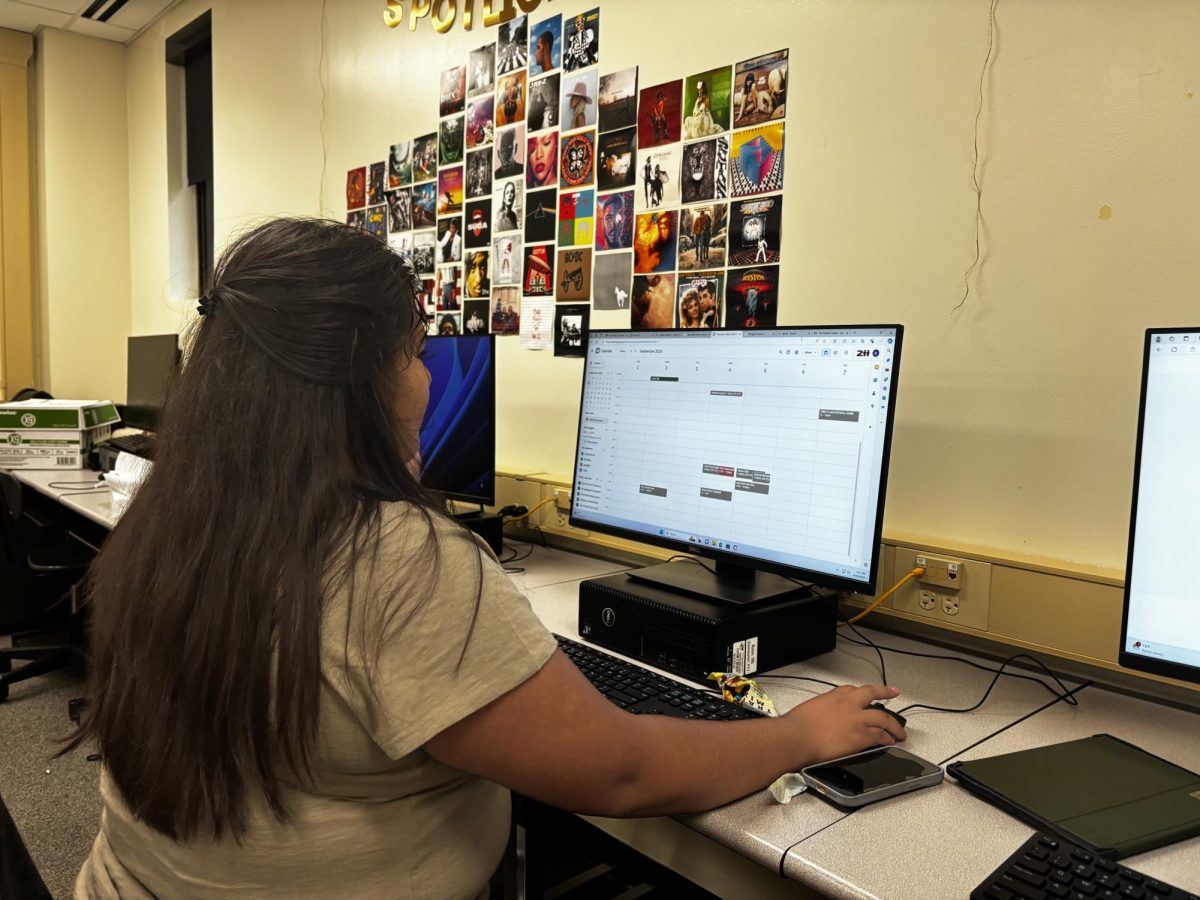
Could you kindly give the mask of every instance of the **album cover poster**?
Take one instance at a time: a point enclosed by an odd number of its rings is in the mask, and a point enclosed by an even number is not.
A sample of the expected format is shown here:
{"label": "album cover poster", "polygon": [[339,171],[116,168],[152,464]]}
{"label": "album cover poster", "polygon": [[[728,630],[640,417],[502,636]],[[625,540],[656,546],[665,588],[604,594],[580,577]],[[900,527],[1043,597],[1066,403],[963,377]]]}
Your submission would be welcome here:
{"label": "album cover poster", "polygon": [[529,70],[530,76],[545,74],[560,67],[562,48],[562,15],[556,15],[533,25],[530,34],[529,59]]}
{"label": "album cover poster", "polygon": [[558,182],[558,151],[559,133],[555,131],[532,136],[527,139],[527,147],[525,173],[525,183],[527,188],[554,187]]}
{"label": "album cover poster", "polygon": [[346,189],[347,210],[362,209],[366,204],[366,187],[367,171],[365,166],[352,169],[347,172]]}
{"label": "album cover poster", "polygon": [[597,211],[596,215],[597,223],[595,241],[596,251],[605,251],[631,248],[633,244],[634,202],[632,190],[599,196],[596,202]]}
{"label": "album cover poster", "polygon": [[733,82],[732,125],[736,128],[771,120],[782,119],[786,113],[786,103],[788,68],[788,50],[784,49],[737,64]]}
{"label": "album cover poster", "polygon": [[492,244],[492,278],[494,286],[520,286],[522,274],[522,238],[515,234],[494,236]]}
{"label": "album cover poster", "polygon": [[435,263],[437,244],[436,232],[432,230],[414,232],[412,253],[414,270],[420,275],[433,275],[435,271]]}
{"label": "album cover poster", "polygon": [[671,274],[659,274],[655,275],[634,275],[630,300],[631,308],[631,328],[636,330],[672,328],[674,324],[675,290],[675,276]]}
{"label": "album cover poster", "polygon": [[496,48],[496,74],[501,75],[526,67],[528,60],[528,28],[526,16],[521,16],[500,24],[497,32],[498,38]]}
{"label": "album cover poster", "polygon": [[653,273],[674,271],[676,267],[676,252],[678,217],[678,212],[674,210],[642,213],[636,216],[634,233],[634,271],[638,273]]}
{"label": "album cover poster", "polygon": [[431,329],[433,325],[433,315],[436,311],[436,280],[433,278],[420,278],[417,285],[418,291],[418,302],[421,303],[425,313],[429,317]]}
{"label": "album cover poster", "polygon": [[557,305],[555,309],[555,333],[554,356],[581,357],[585,355],[585,343],[589,325],[590,309],[585,303],[577,305]]}
{"label": "album cover poster", "polygon": [[493,188],[493,156],[491,148],[481,148],[467,153],[466,164],[466,176],[465,196],[468,200],[491,195]]}
{"label": "album cover poster", "polygon": [[469,55],[468,70],[468,99],[493,91],[495,83],[496,44],[492,43],[470,51]]}
{"label": "album cover poster", "polygon": [[523,122],[515,126],[501,130],[496,134],[492,160],[493,173],[496,180],[523,175],[526,149],[526,129]]}
{"label": "album cover poster", "polygon": [[438,176],[438,195],[437,210],[438,216],[454,215],[462,213],[464,172],[462,165],[451,168],[440,170]]}
{"label": "album cover poster", "polygon": [[356,209],[348,212],[346,218],[346,224],[351,227],[366,230],[366,209]]}
{"label": "album cover poster", "polygon": [[683,208],[680,214],[679,239],[677,261],[679,271],[725,267],[728,232],[728,211],[725,203]]}
{"label": "album cover poster", "polygon": [[552,297],[554,293],[554,249],[552,245],[541,245],[537,246],[526,246],[524,250],[523,279],[523,294],[527,296]]}
{"label": "album cover poster", "polygon": [[433,228],[436,224],[437,186],[433,181],[412,187],[412,220],[414,228]]}
{"label": "album cover poster", "polygon": [[366,198],[368,206],[384,204],[385,175],[386,167],[383,161],[370,164],[368,172]]}
{"label": "album cover poster", "polygon": [[592,297],[593,307],[597,310],[628,310],[631,285],[633,257],[629,252],[596,255],[593,262],[593,292]]}
{"label": "album cover poster", "polygon": [[684,204],[724,199],[728,196],[728,167],[730,140],[728,135],[721,136],[684,145],[682,152],[681,181],[681,199]]}
{"label": "album cover poster", "polygon": [[464,264],[464,274],[465,298],[474,299],[486,298],[490,296],[490,250],[471,250],[466,253]]}
{"label": "album cover poster", "polygon": [[572,193],[559,193],[558,242],[559,247],[585,246],[590,248],[593,242],[594,214],[595,210],[594,193],[591,189]]}
{"label": "album cover poster", "polygon": [[706,271],[696,273],[680,274],[678,278],[677,293],[678,297],[676,327],[687,329],[718,329],[721,325],[721,305],[723,296],[724,274],[719,271]]}
{"label": "album cover poster", "polygon": [[557,273],[555,297],[557,302],[584,302],[589,301],[592,283],[592,249],[588,248],[560,249],[557,254]]}
{"label": "album cover poster", "polygon": [[638,119],[638,148],[640,149],[678,142],[681,137],[681,113],[682,79],[641,89],[639,96]]}
{"label": "album cover poster", "polygon": [[729,130],[731,110],[731,70],[728,65],[691,76],[685,81],[684,94],[682,136],[685,141],[707,137]]}
{"label": "album cover poster", "polygon": [[477,147],[491,146],[493,141],[494,127],[495,101],[494,95],[489,94],[469,102],[466,120],[466,147],[469,149]]}
{"label": "album cover poster", "polygon": [[568,16],[564,22],[563,49],[562,65],[565,72],[571,72],[597,64],[599,60],[600,22],[600,10],[598,8],[573,16]]}
{"label": "album cover poster", "polygon": [[495,123],[498,128],[520,123],[524,123],[526,115],[526,71],[524,69],[502,76],[499,80],[495,109]]}
{"label": "album cover poster", "polygon": [[730,196],[736,197],[778,191],[783,188],[784,176],[784,124],[780,122],[761,126],[733,133],[730,161]]}
{"label": "album cover poster", "polygon": [[781,246],[782,195],[732,202],[730,237],[730,265],[735,267],[779,262]]}
{"label": "album cover poster", "polygon": [[527,126],[530,133],[558,126],[560,74],[555,73],[529,83],[529,97],[527,107]]}
{"label": "album cover poster", "polygon": [[600,132],[604,132],[637,126],[637,93],[638,67],[634,67],[601,76],[598,83],[598,119]]}
{"label": "album cover poster", "polygon": [[462,262],[463,243],[461,231],[462,227],[460,217],[439,219],[437,230],[437,245],[436,260],[437,264]]}
{"label": "album cover poster", "polygon": [[440,336],[457,336],[461,334],[461,313],[437,313],[435,320],[431,325],[431,333]]}
{"label": "album cover poster", "polygon": [[389,149],[388,166],[388,188],[395,188],[409,185],[412,181],[412,143],[409,139],[392,145]]}
{"label": "album cover poster", "polygon": [[492,199],[488,198],[469,201],[465,204],[464,247],[469,249],[490,247],[493,229],[492,224]]}
{"label": "album cover poster", "polygon": [[597,123],[597,85],[598,75],[597,70],[593,69],[571,76],[562,83],[562,92],[560,116],[561,130],[566,131],[594,127]]}
{"label": "album cover poster", "polygon": [[[389,233],[387,241],[390,249],[396,254],[412,264],[413,233],[410,231],[400,231],[402,232]],[[414,265],[413,273],[417,272]]]}
{"label": "album cover poster", "polygon": [[441,75],[441,88],[439,96],[439,117],[445,117],[463,112],[466,95],[466,87],[467,67],[463,65],[444,70]]}
{"label": "album cover poster", "polygon": [[492,296],[491,309],[491,330],[493,334],[502,335],[510,335],[519,333],[520,321],[520,289],[516,287],[494,287]]}
{"label": "album cover poster", "polygon": [[524,194],[520,178],[514,178],[497,184],[495,189],[494,220],[493,225],[496,232],[500,233],[520,230],[523,226],[523,205]]}
{"label": "album cover poster", "polygon": [[439,265],[437,272],[437,312],[460,311],[461,307],[462,282],[462,270],[461,265]]}
{"label": "album cover poster", "polygon": [[387,233],[387,207],[384,203],[376,206],[369,206],[366,210],[366,231],[381,241],[386,241]]}
{"label": "album cover poster", "polygon": [[526,192],[526,198],[524,239],[526,243],[550,242],[556,238],[557,191],[553,187],[546,189]]}
{"label": "album cover poster", "polygon": [[631,128],[600,134],[597,143],[597,188],[602,191],[636,186],[637,180],[636,128]]}
{"label": "album cover poster", "polygon": [[421,182],[436,178],[438,159],[438,135],[436,132],[413,139],[413,182]]}
{"label": "album cover poster", "polygon": [[522,300],[520,318],[519,331],[522,350],[542,350],[550,346],[554,324],[554,301],[550,298],[531,298],[527,297]]}
{"label": "album cover poster", "polygon": [[464,132],[463,127],[464,119],[462,115],[443,120],[439,125],[438,156],[438,166],[447,166],[461,163],[463,159]]}
{"label": "album cover poster", "polygon": [[559,171],[560,187],[564,189],[576,188],[593,184],[595,176],[595,131],[589,130],[562,137]]}
{"label": "album cover poster", "polygon": [[490,316],[490,302],[486,299],[468,299],[463,302],[462,325],[463,333],[467,335],[484,335],[489,332],[488,323]]}
{"label": "album cover poster", "polygon": [[744,329],[770,327],[776,324],[777,319],[779,266],[774,266],[728,270],[726,294],[726,327]]}
{"label": "album cover poster", "polygon": [[680,206],[680,193],[679,176],[681,164],[681,149],[679,144],[667,147],[660,147],[648,150],[640,150],[638,154],[639,178],[640,184],[635,192],[637,207],[641,211]]}
{"label": "album cover poster", "polygon": [[390,233],[410,231],[413,227],[412,218],[412,203],[411,188],[398,188],[384,192],[388,210],[388,229]]}

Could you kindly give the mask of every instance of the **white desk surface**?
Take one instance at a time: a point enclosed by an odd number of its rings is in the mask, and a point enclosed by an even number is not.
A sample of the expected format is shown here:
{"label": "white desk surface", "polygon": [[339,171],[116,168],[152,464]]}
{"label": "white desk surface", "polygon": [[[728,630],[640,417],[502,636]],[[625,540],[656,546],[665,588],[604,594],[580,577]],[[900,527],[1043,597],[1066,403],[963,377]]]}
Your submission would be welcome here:
{"label": "white desk surface", "polygon": [[[105,483],[99,480],[100,473],[89,469],[51,470],[25,469],[9,470],[16,478],[40,493],[60,502],[66,507],[82,515],[105,528],[110,528],[114,525],[111,494]],[[90,489],[85,482],[94,484]]]}
{"label": "white desk surface", "polygon": [[[704,814],[678,817],[675,821],[769,870],[801,884],[773,883],[780,894],[801,886],[834,897],[964,897],[1033,832],[1027,825],[967,793],[948,777],[946,783],[846,813],[814,795],[803,794],[784,807],[763,791]],[[1002,677],[982,708],[966,715],[917,710],[907,713],[908,749],[934,762],[981,757],[1108,732],[1193,770],[1200,768],[1200,715],[1088,687],[1078,693],[1079,707],[1056,704],[967,751],[970,745],[1025,716],[1053,697],[1032,682]],[[622,570],[624,566],[539,547],[523,564],[527,572],[513,577],[550,630],[577,640],[577,595],[579,579]],[[916,702],[964,708],[978,702],[993,675],[955,662],[908,657],[884,651],[889,681],[903,690],[892,709]],[[778,671],[841,683],[878,682],[879,664],[875,651],[840,640],[834,651]],[[1200,891],[1200,841],[1199,837],[1124,862],[1146,874],[1194,892]],[[824,687],[758,676],[780,708],[786,710]],[[873,640],[890,647],[971,658],[993,667],[997,663],[888,634],[864,630]],[[631,844],[650,840],[650,819],[639,828],[613,821],[591,819],[616,835],[632,835]],[[720,764],[714,761],[714,777],[719,777]],[[1063,679],[1070,689],[1079,683]]]}

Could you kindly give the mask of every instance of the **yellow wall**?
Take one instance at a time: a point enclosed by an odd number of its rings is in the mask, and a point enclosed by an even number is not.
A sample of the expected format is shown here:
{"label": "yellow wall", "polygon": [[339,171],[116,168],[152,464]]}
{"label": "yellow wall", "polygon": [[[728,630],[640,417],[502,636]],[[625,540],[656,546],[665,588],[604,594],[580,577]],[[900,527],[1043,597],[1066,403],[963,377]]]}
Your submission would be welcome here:
{"label": "yellow wall", "polygon": [[[973,257],[972,129],[980,68],[987,45],[987,0],[835,2],[828,0],[602,0],[601,71],[640,65],[643,87],[784,46],[791,48],[781,323],[900,321],[908,327],[885,528],[890,531],[1115,569],[1124,563],[1142,328],[1152,324],[1194,324],[1200,319],[1196,196],[1200,183],[1200,59],[1194,52],[1200,5],[1182,0],[1002,0],[980,134],[986,254],[976,288],[961,309],[962,273]],[[322,169],[319,0],[221,0],[213,6],[217,242],[264,215],[319,212]],[[325,211],[340,217],[346,169],[384,158],[389,143],[431,130],[436,122],[437,74],[493,35],[456,26],[448,35],[383,27],[383,0],[328,0]],[[164,39],[209,6],[185,0],[127,50],[133,331],[175,330],[181,313],[168,297]],[[500,338],[499,461],[510,470],[571,472],[581,363],[519,349],[517,338]],[[593,2],[546,0],[533,17],[587,10]],[[52,358],[70,341],[60,330],[51,339]]]}
{"label": "yellow wall", "polygon": [[37,37],[34,101],[37,130],[36,157],[38,304],[45,388],[63,398],[125,398],[125,341],[130,332],[130,258],[128,148],[126,134],[126,51],[120,45],[49,28]]}

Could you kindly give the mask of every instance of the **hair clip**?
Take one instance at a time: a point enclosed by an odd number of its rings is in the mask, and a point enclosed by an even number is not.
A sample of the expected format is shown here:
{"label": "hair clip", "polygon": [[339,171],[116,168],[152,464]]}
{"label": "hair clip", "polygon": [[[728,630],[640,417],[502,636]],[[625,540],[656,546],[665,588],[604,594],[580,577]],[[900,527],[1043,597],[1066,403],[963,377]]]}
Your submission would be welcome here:
{"label": "hair clip", "polygon": [[212,315],[215,311],[216,302],[216,298],[208,294],[199,297],[197,309],[199,315],[204,316]]}

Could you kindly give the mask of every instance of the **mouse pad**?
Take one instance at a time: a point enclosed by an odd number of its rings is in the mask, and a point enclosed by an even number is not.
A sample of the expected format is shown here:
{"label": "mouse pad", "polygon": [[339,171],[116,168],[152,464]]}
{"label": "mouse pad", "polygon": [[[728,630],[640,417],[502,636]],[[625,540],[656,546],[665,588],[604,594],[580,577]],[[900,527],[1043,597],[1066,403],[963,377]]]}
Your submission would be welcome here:
{"label": "mouse pad", "polygon": [[1054,832],[1116,860],[1200,834],[1200,776],[1110,735],[1102,734],[1083,739],[950,765],[946,771],[965,788],[1044,831]]}

